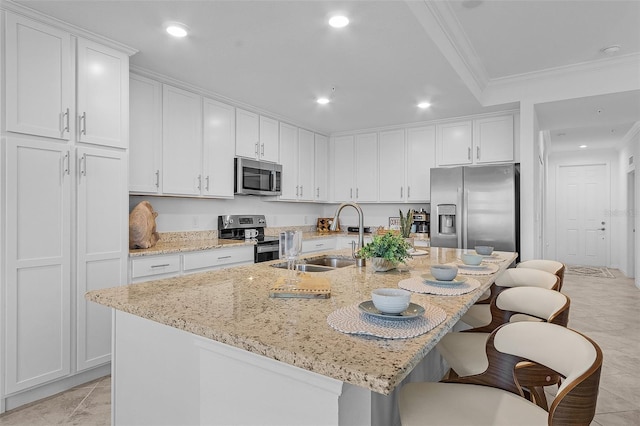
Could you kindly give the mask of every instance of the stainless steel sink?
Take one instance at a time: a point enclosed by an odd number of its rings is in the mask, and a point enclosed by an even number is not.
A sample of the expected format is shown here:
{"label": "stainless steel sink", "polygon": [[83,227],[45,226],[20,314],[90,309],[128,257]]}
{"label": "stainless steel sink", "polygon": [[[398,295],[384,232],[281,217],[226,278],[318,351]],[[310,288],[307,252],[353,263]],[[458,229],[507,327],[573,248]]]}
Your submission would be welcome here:
{"label": "stainless steel sink", "polygon": [[[300,263],[295,265],[296,270],[304,272],[324,272],[333,270],[353,265],[355,265],[356,260],[349,257],[324,255],[322,256],[314,257],[300,260]],[[273,267],[287,269],[287,263],[285,262],[275,264],[271,265]]]}

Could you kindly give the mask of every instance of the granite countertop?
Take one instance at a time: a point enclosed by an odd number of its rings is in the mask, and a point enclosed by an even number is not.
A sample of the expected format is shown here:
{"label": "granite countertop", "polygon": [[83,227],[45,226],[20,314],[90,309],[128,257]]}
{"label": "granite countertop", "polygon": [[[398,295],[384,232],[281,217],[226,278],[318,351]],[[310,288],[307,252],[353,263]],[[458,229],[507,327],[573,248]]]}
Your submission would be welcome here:
{"label": "granite countertop", "polygon": [[[447,315],[446,320],[430,332],[411,339],[391,340],[346,334],[336,331],[327,324],[327,316],[336,309],[369,300],[371,289],[383,287],[396,287],[400,280],[428,271],[431,263],[444,263],[455,261],[461,250],[453,249],[431,248],[428,255],[416,257],[409,261],[409,270],[375,273],[369,268],[348,267],[316,274],[331,281],[331,299],[281,299],[268,297],[269,287],[289,271],[269,266],[274,261],[88,292],[86,298],[91,301],[283,362],[383,394],[389,394],[451,328],[492,282],[497,274],[475,277],[483,284],[479,289],[462,296],[440,296],[412,293],[411,301],[424,306],[432,304],[444,309]],[[504,260],[500,265],[501,270],[507,267],[516,257],[514,253],[500,252]],[[347,250],[335,250],[329,253],[347,255],[351,252]],[[319,256],[315,252],[306,257]]]}
{"label": "granite countertop", "polygon": [[160,239],[153,247],[146,249],[129,249],[129,257],[135,257],[168,254],[204,250],[243,245],[255,245],[255,242],[250,240],[239,240],[219,239],[217,235],[217,231],[212,231],[176,232],[160,233]]}

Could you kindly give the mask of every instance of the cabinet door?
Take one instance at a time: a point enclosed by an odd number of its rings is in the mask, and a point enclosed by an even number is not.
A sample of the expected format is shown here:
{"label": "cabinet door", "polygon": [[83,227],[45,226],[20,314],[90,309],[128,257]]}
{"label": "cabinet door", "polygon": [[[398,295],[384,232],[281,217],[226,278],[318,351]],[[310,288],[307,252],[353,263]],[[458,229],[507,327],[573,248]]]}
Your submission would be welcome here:
{"label": "cabinet door", "polygon": [[156,81],[132,74],[130,78],[130,123],[129,170],[129,188],[130,192],[155,193],[160,193],[160,180],[162,157],[162,84]]}
{"label": "cabinet door", "polygon": [[331,153],[333,170],[333,183],[334,201],[339,202],[355,201],[355,189],[353,184],[355,175],[354,170],[355,159],[354,158],[355,153],[354,136],[341,136],[335,138],[332,142],[333,148]]}
{"label": "cabinet door", "polygon": [[260,116],[259,125],[260,156],[262,161],[279,162],[279,154],[278,121],[264,116]]}
{"label": "cabinet door", "polygon": [[225,197],[233,197],[234,190],[235,118],[235,110],[232,106],[208,99],[204,99],[203,107],[204,121],[203,150],[204,166],[204,182],[202,190],[202,194],[206,196]]}
{"label": "cabinet door", "polygon": [[79,371],[109,362],[111,353],[111,310],[107,307],[87,301],[83,295],[89,291],[126,284],[128,248],[128,213],[127,168],[124,152],[95,148],[78,148],[77,199],[77,291],[76,295],[77,369]]}
{"label": "cabinet door", "polygon": [[475,163],[481,163],[504,162],[510,162],[514,160],[514,144],[513,121],[513,116],[509,116],[482,118],[474,121],[474,127]]}
{"label": "cabinet door", "polygon": [[379,151],[379,201],[384,202],[403,202],[406,197],[405,176],[406,172],[405,161],[405,152],[404,129],[380,132]]}
{"label": "cabinet door", "polygon": [[299,129],[298,152],[298,170],[299,200],[312,201],[314,198],[314,133],[303,129]]}
{"label": "cabinet door", "polygon": [[429,127],[413,128],[407,130],[407,201],[412,202],[426,202],[430,201],[430,169],[436,166],[435,159],[436,147],[435,149],[436,134],[434,125]]}
{"label": "cabinet door", "polygon": [[437,129],[438,135],[437,145],[438,165],[445,165],[468,164],[472,163],[472,121],[464,121],[466,122],[451,123],[439,125]]}
{"label": "cabinet door", "polygon": [[236,108],[236,140],[235,151],[237,156],[258,159],[259,157],[259,140],[260,136],[259,129],[259,118],[258,114]]}
{"label": "cabinet door", "polygon": [[281,185],[282,191],[280,198],[282,200],[296,200],[299,196],[298,173],[298,128],[284,123],[280,123],[280,133],[279,138],[280,140],[281,164],[283,168]]}
{"label": "cabinet door", "polygon": [[189,92],[166,85],[163,85],[163,169],[162,181],[163,193],[167,194],[188,195],[200,195],[202,184],[202,102],[200,96]]}
{"label": "cabinet door", "polygon": [[328,201],[328,151],[329,153],[328,139],[326,136],[315,134],[315,151],[314,155],[315,165],[315,176],[314,181],[315,185],[314,196],[316,201]]}
{"label": "cabinet door", "polygon": [[355,197],[358,202],[373,202],[377,201],[378,189],[378,171],[377,167],[378,163],[378,150],[377,137],[376,133],[370,133],[355,136],[356,156],[355,154],[356,186]]}
{"label": "cabinet door", "polygon": [[73,73],[71,59],[71,36],[67,33],[15,15],[6,13],[6,127],[8,131],[68,140],[71,135],[70,131],[73,126]]}
{"label": "cabinet door", "polygon": [[336,242],[335,238],[324,238],[320,239],[313,239],[303,240],[302,245],[302,254],[321,251],[332,250],[336,249]]}
{"label": "cabinet door", "polygon": [[6,350],[4,383],[6,395],[70,374],[71,266],[71,170],[70,149],[69,145],[37,140],[27,140],[8,137],[6,141],[6,186],[6,296],[2,310],[6,320],[5,326]]}
{"label": "cabinet door", "polygon": [[129,60],[128,55],[87,40],[77,39],[77,103],[78,125],[78,140],[82,142],[113,147],[128,148],[129,108]]}

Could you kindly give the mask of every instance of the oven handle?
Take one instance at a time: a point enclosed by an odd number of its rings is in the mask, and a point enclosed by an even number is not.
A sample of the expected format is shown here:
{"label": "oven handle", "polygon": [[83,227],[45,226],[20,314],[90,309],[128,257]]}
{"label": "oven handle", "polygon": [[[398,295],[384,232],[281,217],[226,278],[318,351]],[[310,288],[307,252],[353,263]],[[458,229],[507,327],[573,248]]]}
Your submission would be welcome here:
{"label": "oven handle", "polygon": [[259,253],[263,253],[278,252],[279,250],[279,244],[275,245],[257,245],[256,248],[256,252]]}

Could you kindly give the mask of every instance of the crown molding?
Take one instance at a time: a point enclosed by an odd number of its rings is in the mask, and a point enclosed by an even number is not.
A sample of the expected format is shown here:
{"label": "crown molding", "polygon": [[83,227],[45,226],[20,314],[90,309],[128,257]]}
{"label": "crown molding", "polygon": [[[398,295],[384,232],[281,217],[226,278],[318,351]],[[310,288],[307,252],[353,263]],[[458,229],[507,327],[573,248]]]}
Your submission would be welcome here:
{"label": "crown molding", "polygon": [[480,101],[484,90],[489,80],[486,71],[467,36],[448,2],[423,0],[421,1],[405,0],[406,4],[416,17],[430,38],[437,46],[450,65],[457,73],[474,96]]}
{"label": "crown molding", "polygon": [[75,36],[90,40],[119,51],[131,56],[139,51],[127,45],[92,32],[52,17],[30,8],[16,3],[10,0],[0,0],[0,9],[11,12],[36,21],[52,26],[69,33]]}
{"label": "crown molding", "polygon": [[639,135],[640,135],[640,121],[636,121],[634,124],[624,136],[621,140],[619,145],[621,147],[629,143],[635,137]]}

